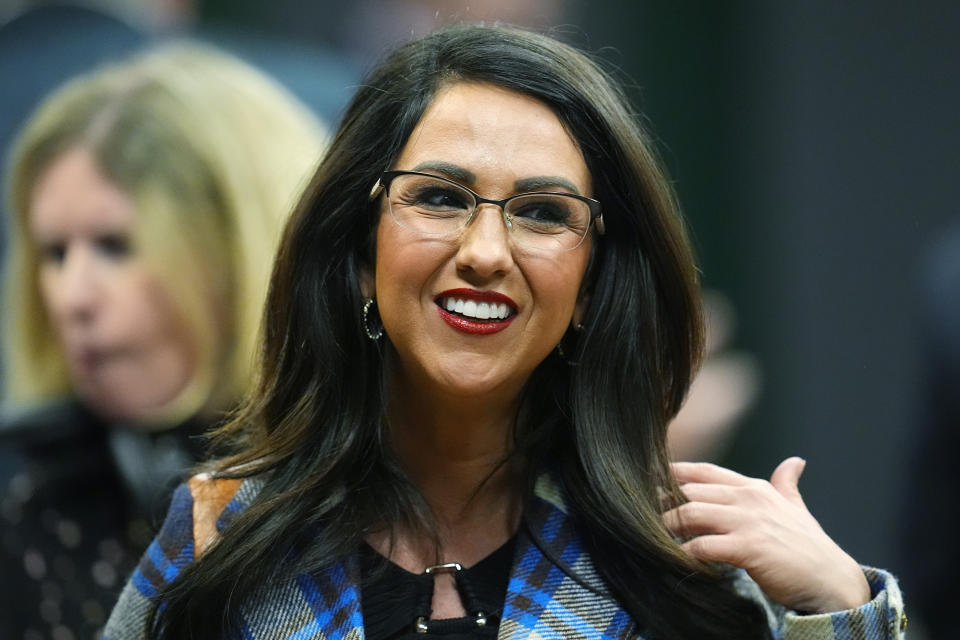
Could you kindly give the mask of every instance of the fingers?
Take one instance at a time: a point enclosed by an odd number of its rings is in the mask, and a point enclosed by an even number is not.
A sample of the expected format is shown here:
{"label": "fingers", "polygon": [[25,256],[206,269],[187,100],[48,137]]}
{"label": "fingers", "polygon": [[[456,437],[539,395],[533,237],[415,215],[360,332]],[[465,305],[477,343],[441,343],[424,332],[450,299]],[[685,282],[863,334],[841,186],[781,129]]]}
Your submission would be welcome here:
{"label": "fingers", "polygon": [[804,505],[798,490],[798,483],[805,466],[803,458],[791,457],[780,463],[768,480],[750,478],[712,464],[677,463],[671,467],[681,490],[689,501],[665,512],[663,522],[671,532],[682,539],[682,548],[691,556],[704,562],[724,562],[744,569],[771,599],[791,609],[816,613],[824,613],[862,605],[870,596],[869,586],[856,562],[830,539]]}
{"label": "fingers", "polygon": [[[673,463],[672,468],[676,479],[682,483],[680,489],[689,502],[666,511],[663,515],[665,525],[677,537],[696,537],[683,544],[692,554],[701,559],[722,559],[729,562],[736,543],[746,535],[754,536],[768,527],[768,517],[776,513],[776,520],[797,519],[796,512],[784,509],[790,503],[807,513],[796,485],[806,463],[802,458],[792,457],[781,462],[771,476],[770,481],[751,478],[710,463]],[[695,541],[700,538],[706,538],[700,542]]]}
{"label": "fingers", "polygon": [[724,505],[734,504],[738,501],[737,492],[737,487],[731,487],[728,485],[695,483],[690,483],[681,485],[680,490],[689,502],[703,502]]}
{"label": "fingers", "polygon": [[[801,457],[791,457],[780,463],[771,476],[770,481],[751,478],[709,463],[673,463],[672,468],[676,479],[682,483],[680,489],[689,502],[664,512],[664,522],[675,536],[694,536],[729,533],[749,522],[753,522],[750,528],[755,530],[764,519],[764,514],[781,514],[777,517],[796,517],[802,513],[809,517],[797,487],[798,482],[806,463]],[[783,510],[788,503],[800,508],[801,512]]]}
{"label": "fingers", "polygon": [[770,478],[770,483],[776,488],[779,493],[792,500],[802,502],[798,486],[799,479],[806,465],[806,460],[795,456],[786,459],[777,466]]}
{"label": "fingers", "polygon": [[[690,483],[721,484],[733,486],[744,486],[754,482],[754,479],[717,465],[709,463],[673,462],[671,467],[677,482],[682,485]],[[799,497],[798,482],[806,464],[805,460],[794,455],[780,463],[771,476],[770,483],[782,494],[789,497]]]}
{"label": "fingers", "polygon": [[699,462],[695,463],[689,462],[673,462],[671,467],[677,482],[681,484],[694,483],[726,484],[736,486],[744,485],[750,482],[751,478],[744,476],[729,469],[710,463]]}
{"label": "fingers", "polygon": [[744,551],[743,544],[730,536],[720,535],[701,535],[682,544],[682,548],[691,556],[703,562],[724,562],[736,565],[743,564],[739,559]]}
{"label": "fingers", "polygon": [[710,534],[722,534],[727,533],[735,529],[739,522],[737,510],[731,508],[727,506],[700,502],[690,502],[670,510],[663,514],[664,523],[673,534],[682,537]]}

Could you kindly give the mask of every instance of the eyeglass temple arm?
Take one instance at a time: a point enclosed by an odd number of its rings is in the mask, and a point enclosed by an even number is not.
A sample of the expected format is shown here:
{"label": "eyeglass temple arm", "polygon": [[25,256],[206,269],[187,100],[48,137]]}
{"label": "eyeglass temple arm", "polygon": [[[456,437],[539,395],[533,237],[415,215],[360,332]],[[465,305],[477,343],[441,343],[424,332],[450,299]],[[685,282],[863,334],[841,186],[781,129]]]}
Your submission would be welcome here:
{"label": "eyeglass temple arm", "polygon": [[371,189],[369,194],[369,198],[371,201],[376,199],[383,190],[383,185],[381,179],[379,177]]}

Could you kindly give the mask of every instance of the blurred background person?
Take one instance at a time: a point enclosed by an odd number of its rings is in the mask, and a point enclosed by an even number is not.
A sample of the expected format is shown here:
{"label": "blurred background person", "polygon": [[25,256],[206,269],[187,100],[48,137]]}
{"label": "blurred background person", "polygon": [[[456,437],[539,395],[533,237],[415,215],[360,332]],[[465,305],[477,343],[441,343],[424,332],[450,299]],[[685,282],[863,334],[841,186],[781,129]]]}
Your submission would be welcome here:
{"label": "blurred background person", "polygon": [[[67,80],[99,65],[131,53],[144,45],[145,36],[139,29],[113,16],[85,7],[61,5],[44,5],[28,11],[7,15],[0,9],[0,95],[0,175],[6,173],[9,149],[17,133],[42,100],[55,88]],[[0,216],[7,217],[5,186],[0,182]],[[5,254],[5,225],[0,224],[0,265]],[[4,379],[3,356],[0,352],[0,388]],[[0,467],[4,466],[4,459],[0,456]]]}
{"label": "blurred background person", "polygon": [[3,494],[0,512],[0,637],[93,637],[133,563],[145,547],[158,514],[162,515],[170,486],[201,453],[195,436],[217,421],[249,387],[257,331],[276,241],[285,217],[323,151],[324,131],[309,111],[272,80],[229,55],[198,45],[176,44],[74,80],[51,96],[32,117],[14,147],[10,165],[9,261],[4,271],[3,334],[8,373],[4,393],[5,424],[0,432],[0,444],[15,462],[0,470]]}
{"label": "blurred background person", "polygon": [[[283,37],[272,37],[261,30],[233,26],[230,22],[199,20],[199,3],[192,0],[67,0],[0,0],[0,116],[0,160],[7,171],[8,151],[14,137],[43,98],[61,83],[100,64],[115,61],[153,42],[172,37],[187,37],[207,42],[224,49],[270,74],[304,103],[324,122],[334,123],[350,94],[357,73],[353,63],[330,47]],[[4,227],[0,224],[0,259],[4,254]],[[0,203],[0,213],[6,216],[5,195]],[[0,384],[3,379],[3,361],[0,353]]]}

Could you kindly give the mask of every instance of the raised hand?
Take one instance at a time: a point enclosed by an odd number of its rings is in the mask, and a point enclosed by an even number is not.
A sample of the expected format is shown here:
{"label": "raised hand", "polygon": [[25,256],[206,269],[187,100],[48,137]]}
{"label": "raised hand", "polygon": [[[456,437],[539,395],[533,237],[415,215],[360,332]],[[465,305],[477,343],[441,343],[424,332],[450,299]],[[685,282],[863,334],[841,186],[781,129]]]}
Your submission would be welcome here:
{"label": "raised hand", "polygon": [[692,556],[705,562],[722,562],[743,568],[770,598],[793,610],[810,613],[825,613],[857,607],[870,601],[870,588],[859,565],[827,535],[807,509],[798,490],[798,481],[806,463],[801,458],[793,457],[782,461],[768,481],[747,477],[728,469],[709,463],[673,463],[673,472],[689,502],[664,513],[664,521],[673,534],[687,539],[682,546]]}

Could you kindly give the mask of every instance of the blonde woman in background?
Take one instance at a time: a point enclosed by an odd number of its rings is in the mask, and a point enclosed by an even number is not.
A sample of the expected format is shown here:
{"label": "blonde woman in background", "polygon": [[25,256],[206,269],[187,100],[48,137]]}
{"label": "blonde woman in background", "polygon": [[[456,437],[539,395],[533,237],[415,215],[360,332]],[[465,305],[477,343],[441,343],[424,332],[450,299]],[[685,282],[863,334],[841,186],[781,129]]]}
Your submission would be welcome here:
{"label": "blonde woman in background", "polygon": [[146,545],[170,484],[200,453],[195,436],[217,421],[250,386],[255,342],[273,254],[282,223],[323,151],[323,130],[310,113],[272,80],[231,56],[205,47],[181,42],[72,81],[47,100],[27,124],[12,151],[9,176],[11,252],[5,270],[2,316],[6,378],[2,443],[23,466],[3,470],[2,543],[0,637],[21,637],[30,632],[88,638],[99,628],[133,562]]}

